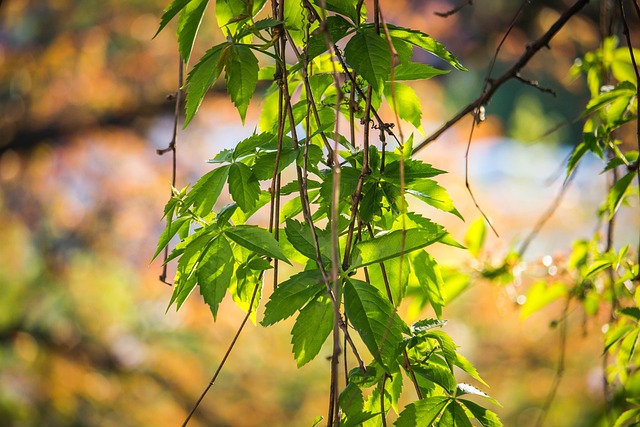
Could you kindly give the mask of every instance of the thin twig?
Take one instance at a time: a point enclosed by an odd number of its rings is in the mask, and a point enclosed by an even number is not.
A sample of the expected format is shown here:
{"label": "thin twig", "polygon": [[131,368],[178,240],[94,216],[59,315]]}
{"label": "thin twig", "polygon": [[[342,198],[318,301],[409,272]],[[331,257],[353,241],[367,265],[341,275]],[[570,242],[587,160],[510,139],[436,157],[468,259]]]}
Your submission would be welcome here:
{"label": "thin twig", "polygon": [[537,53],[540,50],[544,47],[548,47],[551,40],[566,23],[569,19],[580,11],[590,0],[578,0],[556,20],[549,30],[532,44],[527,46],[526,50],[515,64],[508,70],[499,77],[490,81],[489,87],[480,94],[475,100],[470,103],[414,148],[413,154],[418,152],[437,139],[447,130],[457,123],[461,119],[478,108],[488,103],[495,93],[503,84],[517,75]]}
{"label": "thin twig", "polygon": [[[163,155],[168,152],[172,153],[172,181],[171,197],[173,197],[173,189],[176,185],[177,163],[177,153],[176,149],[178,130],[178,124],[180,112],[181,100],[183,81],[183,73],[184,65],[181,57],[179,55],[178,82],[178,87],[176,92],[172,95],[175,100],[174,118],[172,136],[170,143],[167,147],[156,151],[158,155]],[[167,285],[172,286],[172,283],[167,281],[167,261],[169,254],[169,245],[166,245],[164,250],[162,270],[159,280]]]}
{"label": "thin twig", "polygon": [[186,427],[189,421],[208,392],[214,384],[218,376],[226,362],[238,339],[253,311],[254,302],[262,279],[262,272],[256,284],[252,296],[248,310],[225,354],[222,359],[209,383],[204,390],[196,402],[181,427]]}

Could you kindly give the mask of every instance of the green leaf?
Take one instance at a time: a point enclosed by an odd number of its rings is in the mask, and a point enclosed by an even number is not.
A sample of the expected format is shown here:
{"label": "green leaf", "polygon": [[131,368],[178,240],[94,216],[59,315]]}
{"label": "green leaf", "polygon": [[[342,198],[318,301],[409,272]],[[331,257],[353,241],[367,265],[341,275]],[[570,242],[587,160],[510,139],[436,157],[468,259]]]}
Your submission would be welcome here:
{"label": "green leaf", "polygon": [[242,163],[234,163],[230,165],[228,178],[229,190],[232,198],[244,212],[249,212],[256,204],[260,196],[260,186],[258,180],[249,167]]}
{"label": "green leaf", "polygon": [[244,124],[248,106],[255,90],[258,79],[259,68],[257,59],[250,48],[246,46],[237,45],[233,45],[230,55],[226,63],[225,75],[227,90],[234,104],[237,108],[243,124]]}
{"label": "green leaf", "polygon": [[218,25],[223,31],[224,35],[234,35],[237,29],[241,24],[257,14],[265,4],[266,0],[216,0],[216,17]]}
{"label": "green leaf", "polygon": [[186,98],[185,108],[186,112],[184,127],[186,128],[198,110],[207,92],[213,85],[221,74],[224,64],[220,61],[220,57],[224,48],[229,46],[226,42],[213,47],[206,52],[190,72],[187,77]]}
{"label": "green leaf", "polygon": [[350,66],[357,72],[369,83],[376,93],[381,93],[384,83],[389,77],[391,69],[391,54],[387,42],[379,35],[372,31],[361,31],[349,40],[344,50],[345,59]]}
{"label": "green leaf", "polygon": [[184,201],[186,206],[193,206],[196,214],[202,217],[206,216],[211,212],[214,205],[220,195],[229,175],[229,164],[215,169],[202,176],[187,195]]}
{"label": "green leaf", "polygon": [[448,392],[448,393],[452,395],[456,388],[456,380],[451,371],[435,363],[426,363],[418,365],[412,365],[411,369],[417,374],[438,385]]}
{"label": "green leaf", "polygon": [[235,304],[246,313],[250,313],[250,317],[253,323],[256,324],[256,311],[261,298],[262,288],[262,276],[261,272],[248,268],[245,257],[250,256],[250,252],[239,246],[235,246],[234,253],[237,259],[242,260],[241,264],[236,269],[235,274],[229,285],[229,291]]}
{"label": "green leaf", "polygon": [[[275,163],[277,156],[277,152],[268,152],[262,153],[256,156],[254,165],[253,165],[252,169],[254,173],[259,180],[267,180],[272,178],[274,170]],[[285,168],[294,162],[297,158],[299,150],[289,148],[285,149],[283,148],[280,153],[280,156],[278,164],[278,173],[282,172]]]}
{"label": "green leaf", "polygon": [[292,330],[292,336],[293,352],[299,368],[315,358],[320,351],[324,342],[333,328],[334,320],[334,315],[332,305],[330,299],[326,296],[322,296],[307,304],[301,311]]}
{"label": "green leaf", "polygon": [[484,427],[502,427],[503,425],[496,414],[477,404],[471,401],[464,399],[457,400],[468,409],[473,415],[476,420]]}
{"label": "green leaf", "polygon": [[426,295],[438,318],[442,317],[442,307],[446,304],[443,293],[444,289],[444,283],[441,272],[440,267],[432,256],[424,251],[416,251],[410,255],[412,271]]}
{"label": "green leaf", "polygon": [[463,219],[461,215],[457,210],[453,204],[453,202],[446,190],[435,182],[432,180],[424,179],[415,182],[408,185],[407,193],[440,210],[453,214],[459,218]]}
{"label": "green leaf", "polygon": [[622,203],[623,197],[637,173],[634,171],[630,171],[616,182],[610,191],[607,198],[607,205],[609,212],[609,221],[618,209],[621,203]]}
{"label": "green leaf", "polygon": [[426,64],[409,62],[407,63],[402,63],[395,67],[393,71],[393,77],[395,81],[412,80],[418,80],[429,79],[435,76],[449,73],[451,70],[441,70]]}
{"label": "green leaf", "polygon": [[421,101],[415,92],[411,87],[401,83],[393,83],[389,82],[384,84],[384,95],[392,111],[396,112],[401,119],[410,123],[416,128],[422,131],[421,121],[422,115]]}
{"label": "green leaf", "polygon": [[[445,412],[438,426],[443,426],[468,427],[473,427],[473,426],[463,408],[458,402],[454,400],[450,404],[445,410]],[[452,422],[449,424],[444,420],[449,418],[449,414]]]}
{"label": "green leaf", "polygon": [[[355,24],[359,24],[359,19],[355,5],[355,2],[347,0],[326,0],[325,2],[327,10],[349,17]],[[323,3],[319,0],[312,0],[317,6],[321,6]]]}
{"label": "green leaf", "polygon": [[402,339],[402,332],[406,327],[389,301],[383,297],[376,288],[369,284],[355,279],[346,280],[344,288],[344,302],[347,316],[374,358],[384,366],[390,366],[394,361],[398,353],[398,346]]}
{"label": "green leaf", "polygon": [[285,257],[273,235],[266,230],[256,226],[242,225],[232,227],[228,228],[224,231],[227,236],[241,246],[250,250],[260,255],[278,259],[290,264],[287,258]]}
{"label": "green leaf", "polygon": [[468,250],[476,259],[479,255],[484,243],[486,235],[486,227],[484,219],[481,216],[471,223],[465,235],[464,242]]}
{"label": "green leaf", "polygon": [[461,395],[469,394],[483,397],[484,398],[499,406],[501,406],[498,401],[493,398],[475,387],[465,383],[461,383],[457,385],[457,390],[456,397],[463,396]]}
{"label": "green leaf", "polygon": [[558,282],[549,285],[544,281],[538,281],[528,290],[525,302],[522,308],[521,314],[521,318],[524,319],[528,317],[554,301],[567,295],[567,288],[565,284]]}
{"label": "green leaf", "polygon": [[275,135],[267,132],[262,132],[264,133],[254,134],[240,142],[236,145],[233,154],[233,159],[239,159],[250,154],[255,154],[256,148],[261,147],[271,142],[275,139]]}
{"label": "green leaf", "polygon": [[636,95],[636,89],[633,83],[626,81],[617,85],[614,89],[600,94],[592,98],[587,105],[582,115],[586,116],[606,106],[611,104],[620,98],[630,98]]}
{"label": "green leaf", "polygon": [[400,256],[422,248],[439,241],[447,234],[439,225],[431,223],[431,227],[427,228],[414,228],[406,230],[397,230],[372,239],[360,242],[356,245],[352,253],[351,260],[351,269],[353,270],[360,267]]}
{"label": "green leaf", "polygon": [[186,243],[177,265],[174,283],[174,290],[167,309],[171,307],[175,301],[176,305],[176,310],[178,310],[192,291],[197,283],[198,275],[195,273],[203,256],[203,252],[209,244],[215,238],[207,233],[202,232],[199,234],[194,234],[192,238]]}
{"label": "green leaf", "polygon": [[218,308],[225,295],[233,274],[233,253],[230,245],[225,237],[219,236],[208,246],[202,259],[198,271],[198,282],[200,286],[200,293],[203,297],[205,302],[209,307],[215,320],[217,316]]}
{"label": "green leaf", "polygon": [[209,0],[191,0],[183,8],[178,21],[178,26],[177,30],[179,50],[181,57],[186,64],[188,64],[195,40],[197,33],[202,21]]}
{"label": "green leaf", "polygon": [[638,307],[626,307],[619,310],[618,309],[618,314],[627,316],[632,318],[636,320],[636,321],[640,321],[640,308]]}
{"label": "green leaf", "polygon": [[405,294],[410,274],[410,266],[408,260],[404,259],[401,264],[400,258],[395,258],[384,261],[384,275],[381,267],[377,262],[368,266],[369,278],[370,283],[377,288],[382,295],[387,295],[387,282],[393,299],[393,303],[396,307],[400,306]]}
{"label": "green leaf", "polygon": [[421,31],[395,26],[396,25],[387,24],[390,36],[401,39],[427,51],[436,56],[444,60],[457,69],[464,71],[468,71],[442,44]]}
{"label": "green leaf", "polygon": [[[444,171],[434,168],[429,164],[427,164],[419,160],[410,160],[408,159],[404,161],[404,174],[405,184],[408,185],[413,182],[420,179],[433,177],[445,173]],[[382,175],[383,180],[399,185],[400,183],[400,160],[395,160],[386,165],[385,169]]]}
{"label": "green leaf", "polygon": [[155,260],[162,251],[169,243],[176,234],[182,225],[190,221],[192,219],[189,217],[179,217],[170,222],[163,231],[160,236],[156,250],[151,261]]}
{"label": "green leaf", "polygon": [[[315,260],[316,258],[316,252],[315,245],[311,231],[308,225],[295,220],[290,219],[286,221],[286,226],[285,230],[288,240],[296,250],[310,259]],[[318,238],[323,262],[328,263],[330,262],[330,239],[328,234],[316,228],[315,231]]]}
{"label": "green leaf", "polygon": [[279,284],[271,296],[265,307],[264,318],[261,323],[264,326],[269,326],[289,317],[299,310],[305,305],[321,291],[325,288],[322,280],[322,276],[319,270],[308,270],[297,274],[285,281]]}
{"label": "green leaf", "polygon": [[613,427],[621,427],[625,426],[628,421],[635,419],[636,422],[630,426],[637,426],[640,419],[640,408],[634,408],[626,411],[621,414],[616,421]]}
{"label": "green leaf", "polygon": [[483,384],[488,387],[488,385],[480,376],[476,369],[465,357],[458,353],[457,352],[457,356],[455,364],[457,366],[472,377]]}
{"label": "green leaf", "polygon": [[159,27],[153,38],[155,38],[174,17],[178,13],[192,0],[175,0],[164,10]]}
{"label": "green leaf", "polygon": [[449,335],[442,331],[436,330],[430,330],[419,335],[433,339],[434,339],[440,344],[441,352],[452,374],[457,360],[457,355],[456,348],[455,344]]}
{"label": "green leaf", "polygon": [[436,420],[451,400],[447,397],[441,396],[434,396],[422,399],[409,404],[404,409],[400,414],[394,425],[399,427],[431,426]]}

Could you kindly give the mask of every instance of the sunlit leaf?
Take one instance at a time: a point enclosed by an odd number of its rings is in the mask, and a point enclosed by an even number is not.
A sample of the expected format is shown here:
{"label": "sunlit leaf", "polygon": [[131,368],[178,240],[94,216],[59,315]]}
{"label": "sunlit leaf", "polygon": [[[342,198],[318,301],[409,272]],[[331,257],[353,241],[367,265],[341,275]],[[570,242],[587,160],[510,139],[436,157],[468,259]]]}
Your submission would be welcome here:
{"label": "sunlit leaf", "polygon": [[426,64],[418,63],[409,62],[405,63],[402,63],[395,67],[393,71],[393,78],[398,81],[409,80],[419,80],[428,79],[438,75],[446,74],[450,72],[450,70],[441,70]]}
{"label": "sunlit leaf", "polygon": [[220,195],[229,175],[229,165],[225,165],[211,171],[202,176],[187,195],[184,202],[186,206],[193,206],[195,213],[200,216],[205,216],[210,213],[215,203]]}
{"label": "sunlit leaf", "polygon": [[411,254],[411,259],[412,271],[427,297],[437,316],[441,318],[442,312],[442,308],[445,304],[444,293],[444,282],[442,278],[440,267],[433,257],[425,251],[417,251]]}
{"label": "sunlit leaf", "polygon": [[323,344],[333,328],[334,320],[334,314],[330,298],[323,296],[310,302],[301,310],[291,332],[292,338],[293,352],[299,368],[315,358],[320,351]]}
{"label": "sunlit leaf", "polygon": [[421,121],[422,115],[421,101],[415,92],[411,87],[401,83],[386,83],[384,87],[384,95],[392,111],[396,112],[401,119],[410,123],[419,130],[422,131]]}
{"label": "sunlit leaf", "polygon": [[205,249],[206,251],[201,261],[198,271],[198,281],[200,289],[200,293],[213,314],[214,319],[216,319],[219,305],[225,295],[233,273],[233,253],[227,240],[224,236],[219,236]]}
{"label": "sunlit leaf", "polygon": [[242,163],[234,163],[230,165],[228,180],[230,193],[232,198],[244,212],[250,211],[256,204],[260,196],[260,189],[259,182],[249,167]]}
{"label": "sunlit leaf", "polygon": [[567,288],[565,284],[558,282],[549,285],[544,281],[538,281],[527,291],[526,299],[521,311],[521,318],[525,319],[547,305],[567,295]]}
{"label": "sunlit leaf", "polygon": [[289,317],[302,308],[323,289],[326,289],[322,282],[322,276],[319,270],[307,270],[294,275],[287,280],[279,284],[271,296],[265,307],[264,318],[261,323],[264,326],[269,326]]}
{"label": "sunlit leaf", "polygon": [[451,371],[443,367],[433,363],[424,363],[416,365],[412,365],[411,369],[417,374],[438,385],[451,394],[455,391],[456,385],[456,380]]}
{"label": "sunlit leaf", "polygon": [[184,128],[188,125],[198,110],[207,92],[213,85],[220,75],[225,65],[219,60],[224,48],[229,46],[226,42],[213,47],[209,50],[203,56],[190,72],[187,77],[186,96],[186,105],[185,103],[186,113]]}
{"label": "sunlit leaf", "polygon": [[202,21],[209,0],[191,0],[183,8],[178,20],[178,28],[177,30],[179,50],[182,60],[188,64],[195,40],[198,31]]}
{"label": "sunlit leaf", "polygon": [[156,259],[156,258],[169,243],[176,234],[182,225],[189,221],[190,221],[191,217],[180,217],[175,219],[169,224],[165,228],[161,234],[158,243],[156,251],[153,256],[152,261]]}
{"label": "sunlit leaf", "polygon": [[608,195],[607,200],[607,206],[609,213],[609,219],[611,219],[618,209],[628,188],[633,180],[637,175],[637,171],[630,171],[617,181],[611,189]]}
{"label": "sunlit leaf", "polygon": [[394,425],[399,427],[431,426],[449,403],[451,401],[448,397],[442,396],[434,396],[418,400],[406,406],[399,416]]}
{"label": "sunlit leaf", "polygon": [[381,93],[385,81],[389,78],[391,67],[391,54],[387,42],[379,35],[372,31],[362,31],[350,39],[345,48],[344,53],[347,63],[367,81],[376,93]]}
{"label": "sunlit leaf", "polygon": [[465,235],[464,243],[468,250],[474,257],[478,257],[483,246],[486,235],[486,228],[485,221],[481,216],[471,223]]}
{"label": "sunlit leaf", "polygon": [[261,255],[281,260],[289,264],[289,262],[282,252],[277,241],[274,239],[273,235],[266,230],[256,226],[242,225],[226,228],[224,233],[232,240],[242,246]]}
{"label": "sunlit leaf", "polygon": [[186,5],[193,0],[175,0],[170,3],[170,5],[164,10],[159,27],[153,38],[155,38],[164,28]]}
{"label": "sunlit leaf", "polygon": [[408,185],[407,193],[436,208],[449,213],[453,214],[459,218],[463,219],[461,215],[455,207],[452,200],[447,191],[436,182],[428,179],[422,179]]}
{"label": "sunlit leaf", "polygon": [[495,399],[475,387],[465,383],[459,383],[457,386],[457,391],[456,396],[458,397],[467,394],[469,394],[483,397],[484,398],[499,406],[502,406]]}
{"label": "sunlit leaf", "polygon": [[344,292],[345,310],[349,320],[356,330],[374,358],[385,366],[389,366],[395,359],[398,353],[398,346],[402,339],[402,332],[406,327],[389,301],[381,295],[377,289],[368,283],[353,279],[345,281]]}
{"label": "sunlit leaf", "polygon": [[227,90],[234,104],[237,108],[243,124],[244,124],[247,109],[256,87],[259,69],[258,62],[256,57],[249,47],[245,46],[234,45],[232,53],[226,62],[225,75]]}

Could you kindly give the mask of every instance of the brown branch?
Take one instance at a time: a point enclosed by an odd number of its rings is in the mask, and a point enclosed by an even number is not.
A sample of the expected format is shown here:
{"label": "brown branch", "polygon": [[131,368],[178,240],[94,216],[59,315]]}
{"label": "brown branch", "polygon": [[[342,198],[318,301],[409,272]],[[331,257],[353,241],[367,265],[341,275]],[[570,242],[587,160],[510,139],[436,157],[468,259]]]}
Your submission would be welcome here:
{"label": "brown branch", "polygon": [[489,81],[489,86],[475,100],[470,103],[433,133],[414,148],[413,155],[441,136],[447,130],[457,123],[461,119],[481,106],[486,105],[498,89],[506,82],[516,76],[543,47],[548,47],[551,40],[568,21],[573,16],[579,12],[590,0],[578,0],[556,20],[552,26],[538,39],[532,44],[527,46],[526,50],[515,64],[498,78]]}
{"label": "brown branch", "polygon": [[[176,185],[177,163],[177,153],[176,149],[178,130],[178,124],[180,112],[181,100],[183,81],[183,72],[184,68],[182,59],[179,55],[178,80],[178,86],[177,90],[173,96],[175,99],[174,120],[173,127],[172,138],[167,148],[157,150],[157,155],[162,155],[170,151],[172,154],[172,187],[170,197],[173,197],[173,189]],[[159,277],[160,281],[172,287],[172,284],[166,280],[167,278],[167,261],[169,254],[169,245],[167,244],[164,249],[162,271]]]}

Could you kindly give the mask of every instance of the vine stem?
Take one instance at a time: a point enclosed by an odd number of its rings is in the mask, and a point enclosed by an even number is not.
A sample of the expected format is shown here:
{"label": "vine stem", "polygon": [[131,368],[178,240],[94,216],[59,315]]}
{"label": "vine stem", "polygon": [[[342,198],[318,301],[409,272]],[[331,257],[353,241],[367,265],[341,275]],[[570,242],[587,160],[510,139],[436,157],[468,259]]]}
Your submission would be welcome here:
{"label": "vine stem", "polygon": [[258,289],[262,280],[262,274],[261,272],[259,279],[254,288],[249,308],[235,335],[227,349],[222,359],[209,383],[203,391],[183,423],[181,427],[186,427],[188,423],[204,398],[215,382],[226,362],[247,322],[253,312],[253,308]]}

